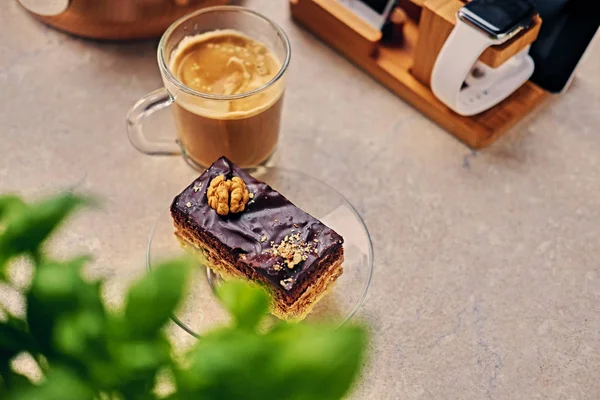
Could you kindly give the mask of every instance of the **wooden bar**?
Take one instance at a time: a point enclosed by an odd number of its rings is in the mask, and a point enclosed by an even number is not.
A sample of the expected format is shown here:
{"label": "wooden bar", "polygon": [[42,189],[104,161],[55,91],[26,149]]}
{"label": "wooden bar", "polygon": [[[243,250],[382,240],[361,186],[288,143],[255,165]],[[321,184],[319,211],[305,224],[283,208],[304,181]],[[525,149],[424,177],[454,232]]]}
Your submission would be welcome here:
{"label": "wooden bar", "polygon": [[[464,117],[455,113],[437,99],[426,84],[416,77],[414,73],[415,56],[424,42],[419,39],[420,33],[431,28],[427,24],[425,6],[419,24],[410,18],[404,23],[403,41],[401,46],[381,43],[381,34],[334,0],[290,0],[291,13],[294,20],[323,40],[380,82],[469,146],[473,148],[481,148],[490,144],[518,122],[550,95],[529,81],[503,102],[487,111],[472,117]],[[524,48],[526,40],[534,40],[537,35],[525,33],[495,51],[513,51],[516,47]],[[434,0],[437,7],[442,7],[437,2],[460,2],[456,0]],[[504,56],[500,54],[491,58],[500,61]]]}

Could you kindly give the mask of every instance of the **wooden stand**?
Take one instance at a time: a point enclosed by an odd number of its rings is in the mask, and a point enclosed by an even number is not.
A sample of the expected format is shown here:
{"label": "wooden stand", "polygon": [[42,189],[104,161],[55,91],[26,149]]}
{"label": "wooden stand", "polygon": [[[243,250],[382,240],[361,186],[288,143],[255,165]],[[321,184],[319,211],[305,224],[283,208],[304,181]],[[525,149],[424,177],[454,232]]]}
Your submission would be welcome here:
{"label": "wooden stand", "polygon": [[[429,87],[431,72],[437,55],[456,22],[456,13],[463,4],[460,0],[411,0],[413,5],[422,8],[420,13],[415,13],[414,9],[406,14],[418,16],[419,22],[409,18],[397,25],[402,28],[402,43],[381,43],[382,33],[334,0],[290,0],[292,17],[298,22],[344,55],[379,81],[469,146],[476,149],[487,146],[513,126],[550,95],[529,81],[503,102],[487,111],[472,117],[459,116],[434,97]],[[480,56],[480,61],[495,68],[536,40],[542,21],[537,16],[533,26],[502,45],[489,48]]]}

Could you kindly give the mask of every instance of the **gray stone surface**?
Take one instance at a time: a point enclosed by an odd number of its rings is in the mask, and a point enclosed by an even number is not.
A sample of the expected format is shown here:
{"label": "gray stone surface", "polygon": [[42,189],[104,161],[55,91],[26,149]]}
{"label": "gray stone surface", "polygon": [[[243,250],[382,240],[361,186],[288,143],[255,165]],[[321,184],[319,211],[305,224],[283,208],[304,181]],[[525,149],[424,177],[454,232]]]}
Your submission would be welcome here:
{"label": "gray stone surface", "polygon": [[[279,22],[289,34],[294,52],[285,107],[283,137],[274,164],[303,170],[333,185],[356,205],[372,233],[376,259],[374,282],[359,317],[373,328],[370,359],[354,399],[599,399],[600,391],[600,41],[592,48],[568,94],[551,101],[489,149],[474,153],[289,20],[286,1],[261,0],[248,4]],[[149,228],[180,186],[175,178],[194,174],[180,159],[143,156],[130,147],[125,134],[124,114],[137,98],[161,85],[155,59],[155,41],[119,44],[79,40],[47,28],[25,15],[13,0],[0,3],[0,190],[35,196],[73,186],[104,197],[103,209],[79,216],[56,243],[56,252],[93,252],[97,258],[89,274],[109,278],[104,297],[118,305],[123,289],[142,272]],[[0,300],[17,311],[21,305],[7,290],[0,290]]]}

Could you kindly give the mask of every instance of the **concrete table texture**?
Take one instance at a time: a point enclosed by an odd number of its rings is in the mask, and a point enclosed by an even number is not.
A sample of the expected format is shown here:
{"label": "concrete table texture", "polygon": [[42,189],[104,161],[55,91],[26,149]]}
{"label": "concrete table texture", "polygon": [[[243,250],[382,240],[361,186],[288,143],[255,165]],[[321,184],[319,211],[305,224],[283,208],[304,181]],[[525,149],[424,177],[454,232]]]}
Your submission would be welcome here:
{"label": "concrete table texture", "polygon": [[[365,220],[374,241],[376,265],[372,287],[358,317],[372,328],[369,359],[353,399],[600,399],[600,42],[596,42],[579,69],[578,78],[565,96],[554,98],[490,148],[474,153],[290,20],[287,1],[254,0],[246,3],[280,23],[289,35],[293,48],[280,146],[272,164],[304,171],[329,183],[351,200]],[[148,231],[181,186],[181,181],[196,174],[178,157],[146,157],[132,148],[126,138],[124,118],[128,109],[140,96],[162,85],[155,60],[156,42],[106,43],[78,39],[50,29],[30,18],[11,0],[0,3],[0,190],[34,197],[71,186],[103,197],[103,208],[78,215],[54,243],[57,254],[92,252],[96,258],[88,273],[109,279],[103,294],[110,304],[120,304],[124,288],[143,273]],[[16,313],[23,305],[5,288],[0,288],[0,301]],[[194,340],[175,327],[174,338],[184,346]],[[158,131],[173,131],[168,121]]]}

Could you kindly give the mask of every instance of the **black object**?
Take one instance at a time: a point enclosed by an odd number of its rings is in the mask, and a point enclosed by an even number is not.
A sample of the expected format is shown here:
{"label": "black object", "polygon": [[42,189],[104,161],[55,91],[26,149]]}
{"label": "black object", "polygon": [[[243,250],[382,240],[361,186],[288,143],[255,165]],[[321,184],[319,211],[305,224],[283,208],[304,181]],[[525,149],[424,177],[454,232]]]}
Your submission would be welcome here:
{"label": "black object", "polygon": [[[390,44],[394,42],[394,36],[396,36],[396,32],[393,32],[396,28],[390,18],[392,14],[394,9],[398,6],[398,2],[399,1],[395,0],[391,8],[392,12],[387,16],[385,21],[381,29],[382,35],[382,42]],[[379,13],[383,13],[384,10],[389,1],[378,1],[378,6],[383,7],[380,12],[374,8],[370,4],[369,6]],[[401,41],[396,41],[395,45],[401,45]]]}
{"label": "black object", "polygon": [[537,13],[535,6],[530,0],[473,0],[464,6],[460,15],[473,25],[484,31],[493,37],[499,38],[512,32],[518,27],[521,26],[525,28],[529,26],[533,18]]}
{"label": "black object", "polygon": [[578,64],[600,26],[600,13],[595,5],[595,1],[585,0],[538,0],[537,7],[543,22],[538,38],[532,45],[529,53],[535,62],[535,69],[531,81],[546,90],[553,93],[559,93],[566,87]]}
{"label": "black object", "polygon": [[383,14],[389,2],[389,0],[360,0],[364,3],[379,14]]}

